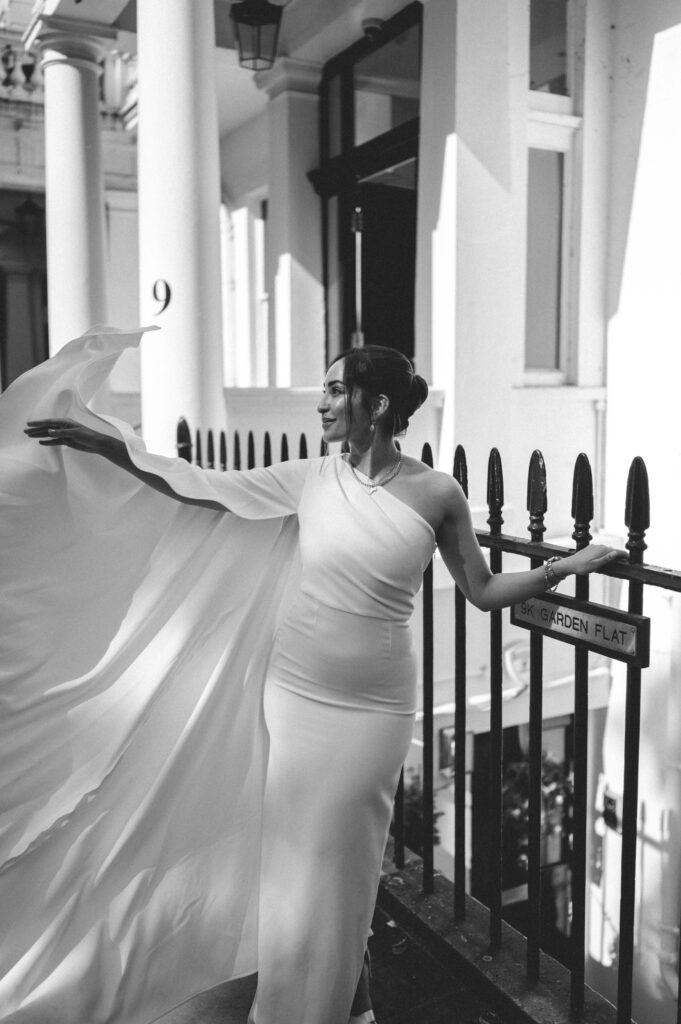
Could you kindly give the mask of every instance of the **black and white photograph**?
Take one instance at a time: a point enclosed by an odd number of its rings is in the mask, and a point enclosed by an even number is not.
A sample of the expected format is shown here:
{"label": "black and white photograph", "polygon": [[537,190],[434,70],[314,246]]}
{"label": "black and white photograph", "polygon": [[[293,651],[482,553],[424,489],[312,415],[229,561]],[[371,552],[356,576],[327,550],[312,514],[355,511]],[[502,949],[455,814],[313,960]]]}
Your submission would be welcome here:
{"label": "black and white photograph", "polygon": [[0,0],[0,1024],[680,1024],[681,860],[681,450],[677,400],[681,355],[681,0]]}

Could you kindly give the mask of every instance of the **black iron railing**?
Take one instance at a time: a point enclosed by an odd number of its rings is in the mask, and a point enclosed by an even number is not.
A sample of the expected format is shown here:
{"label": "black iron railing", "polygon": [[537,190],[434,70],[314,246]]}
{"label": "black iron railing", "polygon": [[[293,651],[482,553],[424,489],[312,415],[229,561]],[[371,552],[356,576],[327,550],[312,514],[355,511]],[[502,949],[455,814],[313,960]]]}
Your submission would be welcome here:
{"label": "black iron railing", "polygon": [[[587,866],[587,800],[589,705],[589,649],[576,643],[574,653],[574,702],[572,764],[572,845],[570,861],[572,899],[569,943],[570,1015],[578,1019],[584,1017]],[[627,664],[626,698],[617,1002],[617,1024],[631,1024],[632,988],[635,948],[634,923],[635,909],[641,685],[642,667]],[[529,832],[527,879],[529,908],[526,941],[526,978],[533,983],[540,975],[542,936],[541,842],[542,838],[542,713],[544,636],[535,630],[530,631],[529,704]],[[527,500],[529,540],[503,533],[504,482],[500,453],[494,448],[489,457],[487,477],[488,530],[475,531],[480,545],[488,550],[492,573],[502,572],[504,555],[524,556],[534,568],[553,555],[566,555],[570,549],[543,542],[547,504],[546,470],[541,452],[534,451],[529,465]],[[490,686],[490,787],[488,798],[491,848],[480,852],[493,864],[489,901],[489,943],[492,950],[502,946],[503,840],[503,653],[502,612],[489,613]],[[454,824],[453,918],[462,924],[466,916],[466,831],[467,827],[466,778],[467,687],[466,602],[459,588],[454,589]],[[681,572],[644,564],[645,535],[650,523],[647,469],[640,457],[632,461],[626,489],[625,516],[629,557],[609,564],[601,573],[624,581],[628,587],[628,612],[642,615],[646,586],[681,593]],[[431,562],[423,578],[423,714],[422,847],[424,893],[432,893],[434,884],[434,782],[433,575]],[[581,454],[575,464],[572,501],[573,539],[578,550],[590,542],[594,510],[592,476],[587,456]],[[393,831],[395,864],[403,868],[405,859],[404,780],[402,776],[396,797]],[[178,428],[178,455],[202,465],[202,442],[197,432],[193,452],[189,429],[183,419]],[[240,435],[233,433],[229,468],[226,435],[219,436],[219,469],[242,468]],[[468,471],[464,449],[457,447],[452,474],[468,495]],[[576,577],[575,596],[578,601],[589,601],[589,577]],[[246,469],[256,466],[254,434],[248,433]],[[272,463],[272,446],[269,433],[264,435],[261,466]],[[205,467],[215,467],[213,435],[207,432]],[[280,461],[289,459],[289,443],[285,434],[280,441]],[[299,435],[298,457],[308,457],[306,435]],[[422,458],[430,466],[433,462],[430,446],[425,445]],[[681,993],[677,1020],[681,1024]]]}

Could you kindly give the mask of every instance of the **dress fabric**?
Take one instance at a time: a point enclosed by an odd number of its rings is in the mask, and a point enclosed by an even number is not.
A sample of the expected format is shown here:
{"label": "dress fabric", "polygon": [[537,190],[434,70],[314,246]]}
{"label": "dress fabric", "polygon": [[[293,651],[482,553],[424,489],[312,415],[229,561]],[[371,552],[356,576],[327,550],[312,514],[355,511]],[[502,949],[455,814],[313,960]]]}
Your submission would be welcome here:
{"label": "dress fabric", "polygon": [[[152,455],[124,423],[94,415],[86,405],[121,352],[141,336],[98,327],[13,384],[0,401],[0,558],[2,562],[0,696],[0,921],[0,1020],[5,1024],[146,1024],[182,1001],[224,980],[259,971],[253,1024],[345,1024],[361,967],[398,773],[410,742],[415,700],[416,665],[408,624],[411,605],[435,542],[430,525],[388,491],[367,492],[341,457],[294,461],[266,469],[221,473]],[[26,418],[70,417],[124,438],[134,462],[164,478],[179,496],[217,500],[230,514],[174,502],[97,456],[39,445],[22,434]]]}

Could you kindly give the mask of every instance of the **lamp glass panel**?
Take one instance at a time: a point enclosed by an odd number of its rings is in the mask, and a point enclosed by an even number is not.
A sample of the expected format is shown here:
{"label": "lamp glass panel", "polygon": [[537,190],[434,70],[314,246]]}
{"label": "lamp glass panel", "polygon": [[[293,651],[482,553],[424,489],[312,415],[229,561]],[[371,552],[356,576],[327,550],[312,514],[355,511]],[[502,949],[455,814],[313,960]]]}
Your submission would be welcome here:
{"label": "lamp glass panel", "polygon": [[257,25],[247,25],[242,23],[237,26],[238,41],[240,52],[240,64],[244,67],[254,70],[263,70],[272,66],[275,55],[278,32],[278,26],[273,24]]}

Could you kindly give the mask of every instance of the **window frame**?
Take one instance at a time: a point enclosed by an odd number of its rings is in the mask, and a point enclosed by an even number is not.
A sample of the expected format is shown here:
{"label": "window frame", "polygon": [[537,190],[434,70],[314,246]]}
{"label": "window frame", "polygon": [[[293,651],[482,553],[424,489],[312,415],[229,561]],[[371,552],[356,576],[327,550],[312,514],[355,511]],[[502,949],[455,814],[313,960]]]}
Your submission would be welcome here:
{"label": "window frame", "polygon": [[[527,138],[528,166],[530,149],[563,153],[563,178],[561,202],[561,246],[560,293],[558,316],[558,365],[556,369],[528,368],[525,362],[526,351],[523,347],[523,385],[528,386],[561,386],[576,383],[577,365],[577,324],[579,229],[580,185],[577,169],[578,140],[583,118],[574,115],[572,98],[528,89],[528,115]],[[525,318],[524,339],[528,322]]]}

